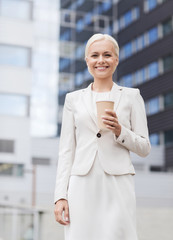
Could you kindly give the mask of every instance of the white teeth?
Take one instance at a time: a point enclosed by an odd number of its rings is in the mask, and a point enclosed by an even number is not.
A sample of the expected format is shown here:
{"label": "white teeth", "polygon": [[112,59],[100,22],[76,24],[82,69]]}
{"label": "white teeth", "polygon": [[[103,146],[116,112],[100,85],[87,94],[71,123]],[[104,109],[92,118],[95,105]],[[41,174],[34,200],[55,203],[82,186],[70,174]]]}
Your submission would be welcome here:
{"label": "white teeth", "polygon": [[107,67],[97,67],[97,69],[105,69]]}

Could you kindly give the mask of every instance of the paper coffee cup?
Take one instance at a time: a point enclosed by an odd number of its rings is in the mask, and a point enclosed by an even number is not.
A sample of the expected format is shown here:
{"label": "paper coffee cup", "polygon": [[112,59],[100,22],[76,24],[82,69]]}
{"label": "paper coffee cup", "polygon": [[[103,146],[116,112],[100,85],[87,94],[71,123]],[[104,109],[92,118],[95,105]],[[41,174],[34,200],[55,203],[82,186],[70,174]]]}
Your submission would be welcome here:
{"label": "paper coffee cup", "polygon": [[105,112],[105,109],[109,109],[113,110],[114,108],[114,102],[112,101],[98,101],[96,102],[97,110],[97,120],[99,129],[107,129],[105,124],[103,123],[102,116],[110,116],[109,114]]}

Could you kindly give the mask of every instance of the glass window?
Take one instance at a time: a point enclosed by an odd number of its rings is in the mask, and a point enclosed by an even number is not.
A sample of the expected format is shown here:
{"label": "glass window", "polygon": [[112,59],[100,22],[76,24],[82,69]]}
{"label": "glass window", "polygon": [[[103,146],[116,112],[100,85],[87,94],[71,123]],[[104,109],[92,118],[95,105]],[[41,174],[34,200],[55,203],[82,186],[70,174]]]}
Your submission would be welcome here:
{"label": "glass window", "polygon": [[149,44],[151,44],[156,41],[158,40],[158,28],[156,27],[153,28],[148,31],[148,38]]}
{"label": "glass window", "polygon": [[0,94],[0,114],[5,115],[22,116],[26,116],[30,115],[28,113],[29,104],[28,101],[28,97],[26,96],[20,95],[4,94]]}
{"label": "glass window", "polygon": [[109,10],[112,6],[112,3],[110,2],[103,2],[103,12],[105,12]]}
{"label": "glass window", "polygon": [[173,92],[171,92],[164,95],[164,106],[165,108],[173,106]]}
{"label": "glass window", "polygon": [[147,0],[147,5],[148,11],[152,10],[153,9],[157,6],[157,0]]}
{"label": "glass window", "polygon": [[30,67],[30,49],[28,48],[14,46],[4,45],[0,45],[0,65],[11,65],[23,67]]}
{"label": "glass window", "polygon": [[129,25],[132,21],[132,11],[131,10],[127,12],[124,14],[124,19],[125,27]]}
{"label": "glass window", "polygon": [[138,85],[146,81],[146,73],[145,68],[141,68],[143,69],[139,69],[139,70],[135,72],[135,84]]}
{"label": "glass window", "polygon": [[150,141],[151,145],[159,145],[160,143],[160,137],[158,133],[153,133],[155,134],[151,134],[149,138],[150,138]]}
{"label": "glass window", "polygon": [[136,51],[138,51],[144,48],[145,44],[145,40],[144,35],[139,36],[136,40],[136,45],[135,43],[136,47]]}
{"label": "glass window", "polygon": [[84,28],[84,21],[85,20],[81,19],[77,21],[76,28],[77,32],[81,32]]}
{"label": "glass window", "polygon": [[19,164],[5,163],[0,163],[0,175],[3,176],[15,176],[19,177],[23,176],[24,172],[24,166],[23,164]]}
{"label": "glass window", "polygon": [[32,5],[31,1],[23,0],[24,1],[18,0],[1,0],[0,3],[0,15],[4,16],[5,17],[15,18],[24,19],[31,19],[32,13]]}
{"label": "glass window", "polygon": [[132,43],[130,42],[128,43],[124,46],[124,52],[125,58],[127,58],[132,55]]}
{"label": "glass window", "polygon": [[164,136],[165,140],[165,144],[168,145],[172,145],[173,143],[173,130],[171,129],[172,130],[165,131]]}
{"label": "glass window", "polygon": [[84,78],[83,77],[83,73],[81,72],[79,72],[76,74],[75,83],[76,86],[80,86],[83,82]]}
{"label": "glass window", "polygon": [[133,20],[137,20],[139,17],[140,16],[139,7],[135,7],[132,12],[133,14]]}
{"label": "glass window", "polygon": [[14,141],[13,140],[1,139],[0,140],[0,152],[7,153],[14,153]]}
{"label": "glass window", "polygon": [[164,36],[172,32],[173,28],[172,23],[172,19],[171,18],[167,20],[162,23],[163,34]]}
{"label": "glass window", "polygon": [[124,84],[123,85],[127,87],[132,87],[132,83],[133,77],[132,79],[132,74],[129,74],[125,76],[124,75],[123,80]]}
{"label": "glass window", "polygon": [[86,14],[84,18],[84,21],[86,25],[88,25],[92,23],[92,18],[93,14],[90,12]]}
{"label": "glass window", "polygon": [[172,69],[173,69],[173,56],[172,55],[168,55],[170,56],[167,56],[163,58],[163,62],[164,72],[168,71]]}
{"label": "glass window", "polygon": [[155,62],[151,63],[148,67],[148,75],[149,73],[148,78],[150,79],[154,78],[158,76],[158,62]]}
{"label": "glass window", "polygon": [[159,112],[160,109],[159,104],[159,97],[156,97],[151,99],[146,103],[148,103],[147,106],[148,104],[147,114],[150,115],[154,114]]}
{"label": "glass window", "polygon": [[69,67],[70,63],[70,59],[65,58],[61,58],[59,62],[59,67],[60,71],[62,71],[66,68]]}

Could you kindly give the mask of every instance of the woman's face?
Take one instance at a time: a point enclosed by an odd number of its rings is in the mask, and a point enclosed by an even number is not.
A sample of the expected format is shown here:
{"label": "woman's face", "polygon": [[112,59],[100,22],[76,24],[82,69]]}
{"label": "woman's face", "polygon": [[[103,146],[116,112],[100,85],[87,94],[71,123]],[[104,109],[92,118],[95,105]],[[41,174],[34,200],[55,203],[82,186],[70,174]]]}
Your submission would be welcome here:
{"label": "woman's face", "polygon": [[96,78],[107,78],[112,77],[113,74],[118,64],[118,58],[116,54],[115,55],[115,50],[113,44],[110,40],[98,40],[100,41],[96,41],[91,44],[88,50],[88,54],[86,58],[86,62],[88,66],[90,73]]}

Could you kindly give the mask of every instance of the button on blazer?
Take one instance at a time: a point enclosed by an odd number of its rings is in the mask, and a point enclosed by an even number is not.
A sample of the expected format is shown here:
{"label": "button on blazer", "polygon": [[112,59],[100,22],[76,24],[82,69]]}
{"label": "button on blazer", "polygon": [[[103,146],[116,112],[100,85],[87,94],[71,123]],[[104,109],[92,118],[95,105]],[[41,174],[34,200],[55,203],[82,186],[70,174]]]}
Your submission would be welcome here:
{"label": "button on blazer", "polygon": [[[110,93],[110,97],[114,102],[114,111],[116,112],[121,129],[121,133],[118,138],[109,130],[100,130],[97,125],[97,117],[94,111],[93,104],[91,84],[86,88],[69,93],[66,96],[63,113],[61,133],[59,147],[59,155],[54,198],[55,202],[62,198],[67,200],[67,194],[69,179],[71,175],[86,175],[91,168],[97,152],[101,166],[105,172],[112,175],[135,174],[134,168],[130,158],[130,150],[142,157],[148,156],[151,147],[149,142],[147,122],[144,103],[143,99],[140,94],[139,89],[121,87],[114,83]],[[102,135],[98,138],[98,131]]]}

